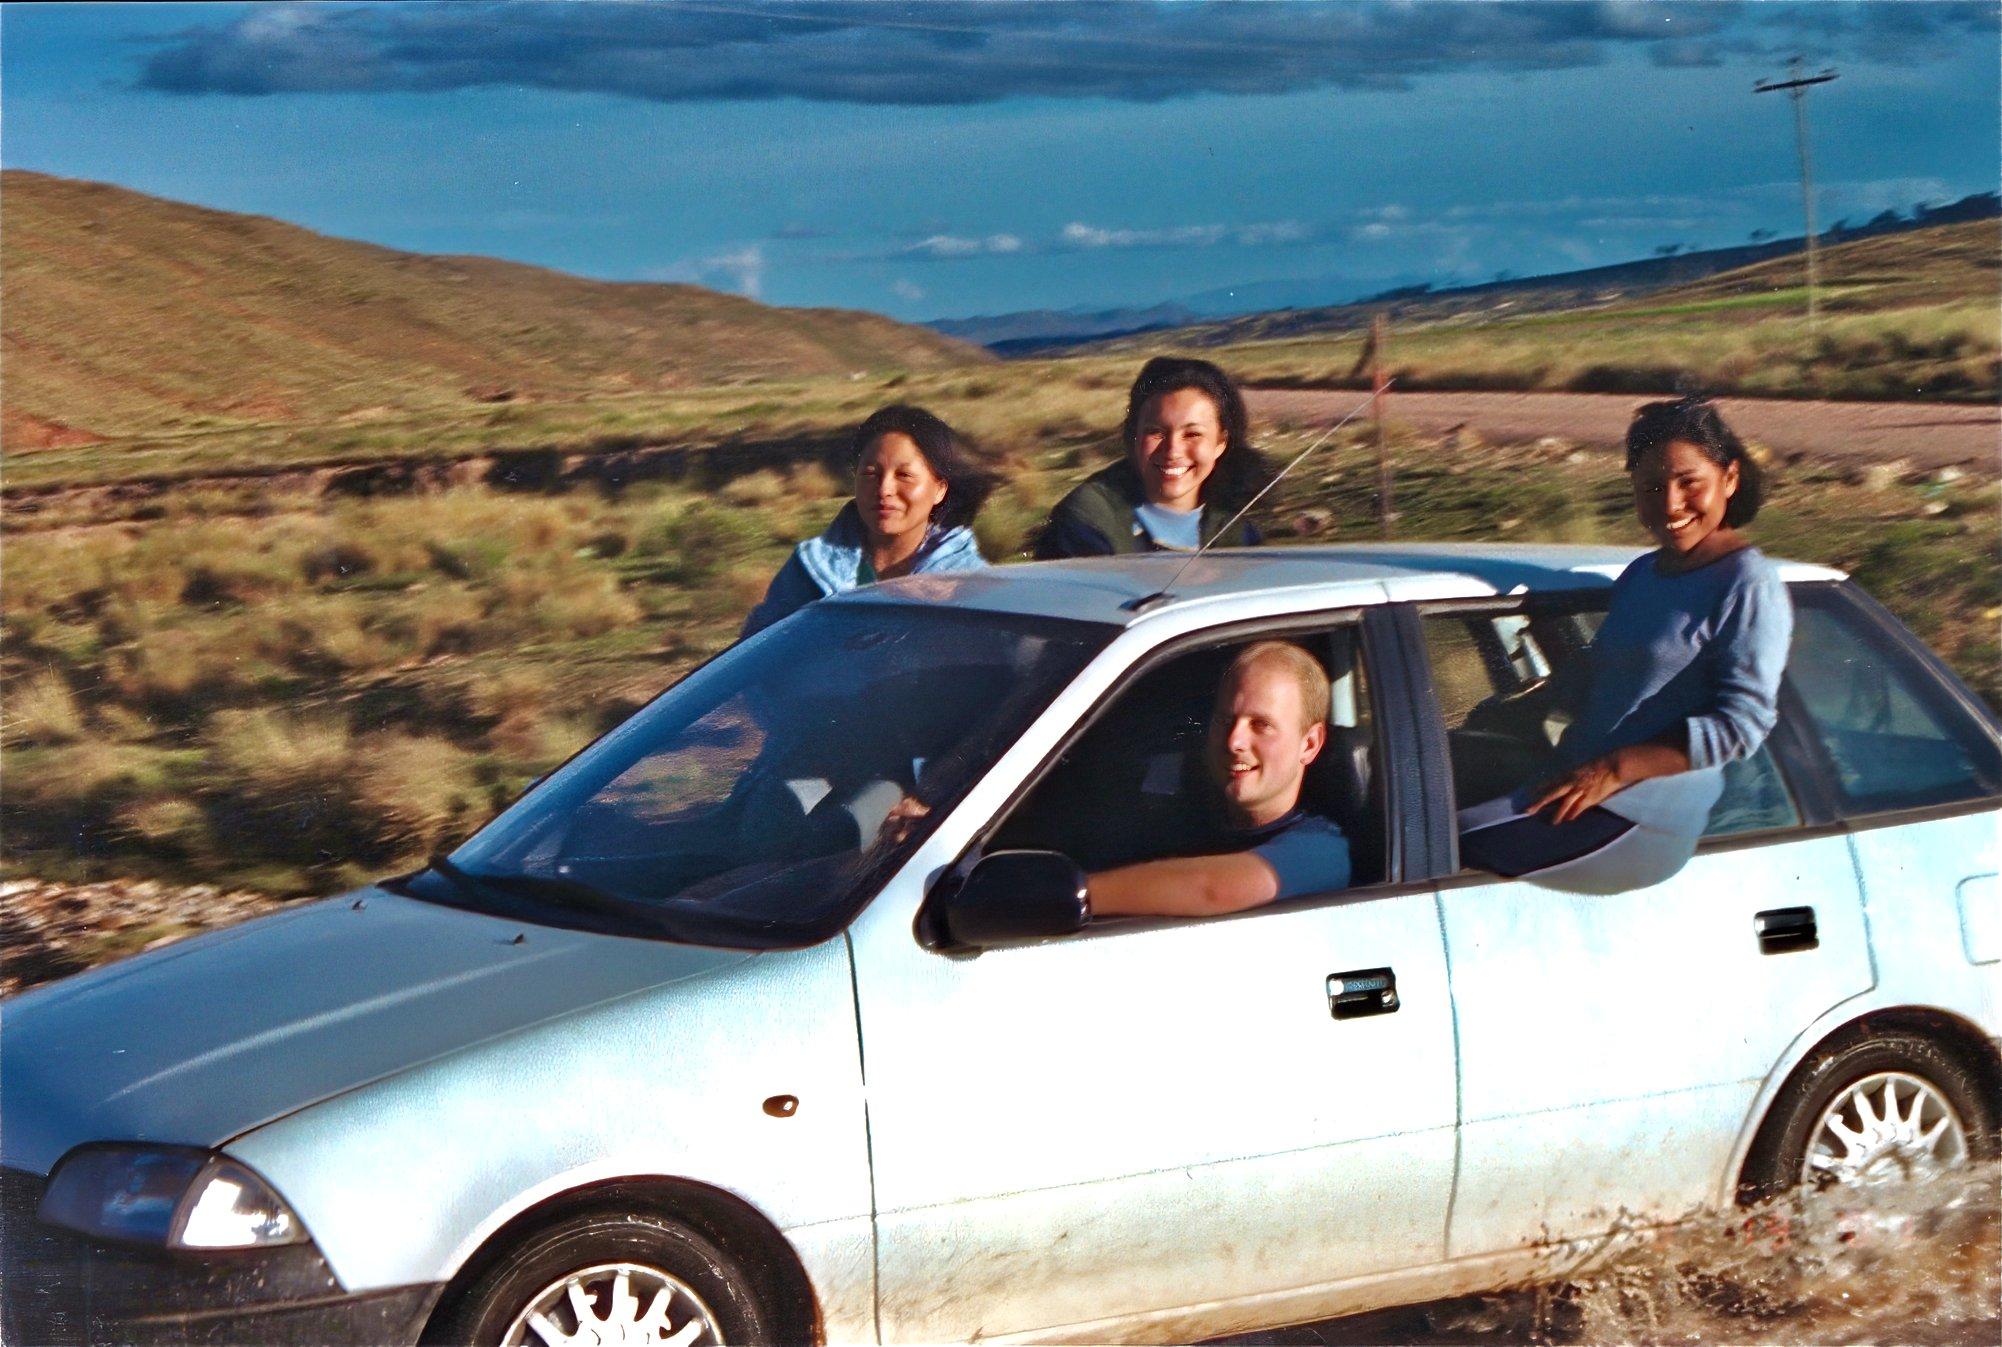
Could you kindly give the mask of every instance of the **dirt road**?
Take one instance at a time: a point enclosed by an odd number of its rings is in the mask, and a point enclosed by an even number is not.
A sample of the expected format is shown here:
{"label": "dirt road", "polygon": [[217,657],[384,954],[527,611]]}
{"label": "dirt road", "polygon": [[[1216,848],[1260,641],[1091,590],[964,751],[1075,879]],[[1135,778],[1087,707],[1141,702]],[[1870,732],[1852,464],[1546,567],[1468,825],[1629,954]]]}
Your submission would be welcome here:
{"label": "dirt road", "polygon": [[[1917,468],[1960,466],[1993,474],[2002,464],[2002,413],[1994,406],[1930,403],[1872,403],[1724,398],[1718,403],[1731,427],[1782,456],[1875,461],[1907,459]],[[1632,395],[1531,392],[1393,392],[1388,395],[1388,417],[1427,434],[1444,434],[1464,424],[1491,441],[1527,441],[1550,435],[1583,444],[1612,447],[1620,444],[1634,408],[1648,398]],[[1251,389],[1247,394],[1254,416],[1303,423],[1329,424],[1354,408],[1362,395],[1350,390]]]}

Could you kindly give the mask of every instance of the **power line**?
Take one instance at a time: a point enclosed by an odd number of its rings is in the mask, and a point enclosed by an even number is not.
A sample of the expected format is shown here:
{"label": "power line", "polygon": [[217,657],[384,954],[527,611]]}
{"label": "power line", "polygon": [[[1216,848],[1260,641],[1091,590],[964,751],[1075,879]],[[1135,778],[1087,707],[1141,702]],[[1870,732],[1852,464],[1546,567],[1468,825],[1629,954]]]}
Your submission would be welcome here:
{"label": "power line", "polygon": [[1817,237],[1813,206],[1810,152],[1805,109],[1805,94],[1808,87],[1832,81],[1838,77],[1832,68],[1812,76],[1801,75],[1803,59],[1797,56],[1789,61],[1790,78],[1786,80],[1764,81],[1755,85],[1754,93],[1786,91],[1793,102],[1798,154],[1801,170],[1806,249],[1807,307],[1810,336],[1816,335],[1818,328],[1817,287]]}

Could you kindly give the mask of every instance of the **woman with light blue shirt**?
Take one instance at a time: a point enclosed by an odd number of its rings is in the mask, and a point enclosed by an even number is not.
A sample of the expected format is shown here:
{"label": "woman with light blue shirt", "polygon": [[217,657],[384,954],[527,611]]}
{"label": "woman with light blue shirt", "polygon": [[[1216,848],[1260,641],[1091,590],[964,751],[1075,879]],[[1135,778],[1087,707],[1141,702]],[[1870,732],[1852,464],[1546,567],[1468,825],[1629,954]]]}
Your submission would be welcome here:
{"label": "woman with light blue shirt", "polygon": [[919,407],[895,405],[880,409],[865,420],[852,437],[855,492],[823,533],[799,544],[744,623],[741,635],[747,637],[821,597],[908,574],[969,571],[986,566],[970,526],[994,484],[945,421]]}
{"label": "woman with light blue shirt", "polygon": [[1757,465],[1708,400],[1685,399],[1642,406],[1629,427],[1626,458],[1640,523],[1661,546],[1630,564],[1614,583],[1608,612],[1587,653],[1554,678],[1549,697],[1574,718],[1557,747],[1558,774],[1536,785],[1460,812],[1462,857],[1474,867],[1580,892],[1613,892],[1661,882],[1688,861],[1722,790],[1724,765],[1756,754],[1777,720],[1776,702],[1792,633],[1792,609],[1778,569],[1740,532],[1757,514],[1764,490]]}

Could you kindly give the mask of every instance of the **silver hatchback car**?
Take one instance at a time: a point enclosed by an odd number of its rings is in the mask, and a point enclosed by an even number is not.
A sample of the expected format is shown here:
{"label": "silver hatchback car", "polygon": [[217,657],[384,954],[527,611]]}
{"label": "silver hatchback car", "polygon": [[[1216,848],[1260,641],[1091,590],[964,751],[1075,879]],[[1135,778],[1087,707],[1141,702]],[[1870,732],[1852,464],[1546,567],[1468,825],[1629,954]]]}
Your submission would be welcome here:
{"label": "silver hatchback car", "polygon": [[[1592,1240],[1624,1212],[1666,1220],[1802,1182],[1861,1182],[1992,1153],[2002,1112],[2002,739],[1993,715],[1883,611],[1833,571],[1786,564],[1798,615],[1779,728],[1756,758],[1734,766],[1696,858],[1659,886],[1586,898],[1460,869],[1453,806],[1534,765],[1553,727],[1506,733],[1492,709],[1585,648],[1625,550],[1389,546],[1213,553],[1186,568],[1172,557],[1055,563],[893,582],[811,607],[694,672],[424,871],[127,960],[3,1005],[6,1340],[572,1343],[1180,1341],[1482,1290],[1535,1276],[1564,1242]],[[1171,846],[1197,792],[1205,707],[1235,649],[1277,634],[1307,645],[1332,678],[1330,726],[1307,791],[1351,841],[1353,886],[1225,918],[1090,920],[1077,874]]]}

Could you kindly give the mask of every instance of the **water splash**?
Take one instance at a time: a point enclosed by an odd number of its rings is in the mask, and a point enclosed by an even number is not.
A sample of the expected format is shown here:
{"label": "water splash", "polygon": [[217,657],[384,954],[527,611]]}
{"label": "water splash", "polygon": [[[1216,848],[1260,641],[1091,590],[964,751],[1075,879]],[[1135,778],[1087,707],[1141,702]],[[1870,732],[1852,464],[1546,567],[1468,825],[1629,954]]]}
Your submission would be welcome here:
{"label": "water splash", "polygon": [[1427,1307],[1424,1329],[1404,1341],[1463,1342],[1495,1338],[1543,1343],[1895,1343],[1992,1347],[2002,1340],[2002,1168],[1992,1164],[1917,1181],[1851,1186],[1791,1195],[1754,1209],[1705,1214],[1675,1226],[1618,1228],[1588,1252],[1563,1282],[1521,1293]]}

